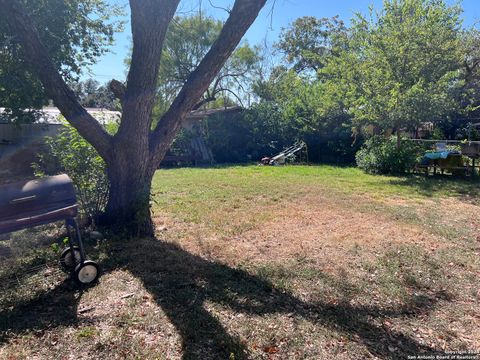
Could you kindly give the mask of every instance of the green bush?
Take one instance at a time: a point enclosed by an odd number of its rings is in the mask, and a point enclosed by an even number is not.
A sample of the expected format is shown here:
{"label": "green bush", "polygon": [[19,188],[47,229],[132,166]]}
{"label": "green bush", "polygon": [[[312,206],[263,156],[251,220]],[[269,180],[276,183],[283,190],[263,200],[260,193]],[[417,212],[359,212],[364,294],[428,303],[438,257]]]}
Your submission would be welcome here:
{"label": "green bush", "polygon": [[412,170],[417,160],[419,153],[419,147],[412,142],[402,141],[400,149],[397,149],[397,140],[394,136],[387,138],[380,136],[374,136],[366,141],[360,150],[356,154],[356,162],[358,167],[368,173],[377,174],[399,174]]}
{"label": "green bush", "polygon": [[[80,213],[90,222],[95,222],[100,214],[104,211],[107,203],[109,188],[109,184],[106,172],[106,165],[95,149],[69,124],[65,124],[56,137],[50,137],[46,139],[46,150],[38,155],[38,161],[33,166],[36,176],[45,176],[54,175],[60,173],[65,173],[69,175],[74,184],[80,206]],[[116,131],[112,128],[110,131]]]}

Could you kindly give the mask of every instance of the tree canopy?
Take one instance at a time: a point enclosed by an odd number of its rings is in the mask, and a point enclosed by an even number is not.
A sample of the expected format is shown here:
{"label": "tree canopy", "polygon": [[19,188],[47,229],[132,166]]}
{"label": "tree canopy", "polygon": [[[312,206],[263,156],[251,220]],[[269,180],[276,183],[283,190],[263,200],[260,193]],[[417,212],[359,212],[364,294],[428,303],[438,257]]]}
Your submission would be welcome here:
{"label": "tree canopy", "polygon": [[283,56],[272,70],[268,79],[257,83],[254,89],[261,100],[260,106],[277,109],[277,139],[284,139],[286,134],[293,141],[298,138],[306,140],[309,146],[311,159],[323,160],[326,153],[335,154],[349,161],[364,137],[377,133],[387,135],[394,131],[415,133],[419,128],[429,129],[433,126],[436,135],[445,132],[443,136],[464,138],[470,121],[479,117],[479,38],[477,28],[464,28],[461,17],[462,9],[458,5],[451,6],[441,0],[392,0],[383,2],[383,7],[376,10],[372,7],[366,15],[356,14],[347,28],[339,19],[299,18],[283,30],[275,47]]}
{"label": "tree canopy", "polygon": [[93,79],[87,79],[85,80],[72,82],[70,85],[78,98],[82,106],[93,108],[102,108],[110,110],[121,110],[120,105],[118,100],[107,84],[102,85],[97,81]]}
{"label": "tree canopy", "polygon": [[289,27],[282,29],[279,40],[275,43],[275,47],[284,57],[286,61],[296,72],[311,71],[316,72],[325,66],[328,58],[339,51],[342,44],[340,41],[346,34],[346,28],[343,22],[337,16],[330,18],[318,18],[307,16],[296,19]]}
{"label": "tree canopy", "polygon": [[[200,13],[189,16],[178,16],[173,19],[166,36],[159,73],[158,90],[158,105],[157,112],[162,113],[167,109],[184,84],[190,74],[199,64],[220,34],[223,25],[221,21]],[[261,58],[258,47],[252,47],[245,43],[237,48],[223,66],[199,101],[193,109],[203,106],[211,106],[220,100],[228,101],[230,99],[240,104],[247,94],[251,82],[258,69]]]}
{"label": "tree canopy", "polygon": [[[83,69],[96,62],[98,58],[108,50],[108,46],[112,44],[114,32],[121,30],[123,24],[117,16],[122,15],[122,9],[103,0],[22,0],[21,3],[29,17],[34,18],[39,38],[42,42],[55,69],[68,81],[75,79],[79,76]],[[28,55],[17,34],[11,32],[7,21],[3,20],[0,25],[0,105],[6,109],[12,120],[22,122],[34,120],[37,109],[48,103],[48,98],[41,83],[31,67],[25,59]],[[2,15],[8,16],[8,12],[2,11]]]}
{"label": "tree canopy", "polygon": [[338,57],[332,57],[328,65],[322,72],[328,88],[335,88],[335,96],[340,96],[338,89],[347,100],[347,111],[353,115],[357,124],[372,124],[381,129],[412,129],[426,122],[433,122],[455,110],[458,103],[458,93],[462,85],[461,72],[461,62],[462,58],[460,36],[461,23],[460,16],[461,10],[456,6],[447,6],[444,1],[432,0],[386,0],[380,13],[370,12],[369,17],[357,15],[352,22],[347,45]]}

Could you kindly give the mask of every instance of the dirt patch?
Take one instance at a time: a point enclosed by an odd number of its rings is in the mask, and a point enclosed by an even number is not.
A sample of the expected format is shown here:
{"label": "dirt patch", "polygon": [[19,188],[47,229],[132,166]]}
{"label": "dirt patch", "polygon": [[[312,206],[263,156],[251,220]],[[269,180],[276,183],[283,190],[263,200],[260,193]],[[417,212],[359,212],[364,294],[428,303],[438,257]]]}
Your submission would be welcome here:
{"label": "dirt patch", "polygon": [[[416,244],[432,251],[447,244],[426,229],[390,219],[387,215],[381,216],[376,213],[361,211],[350,202],[334,202],[327,197],[317,196],[308,196],[292,201],[271,205],[268,210],[269,219],[253,226],[245,226],[245,231],[233,236],[225,236],[210,230],[208,224],[189,224],[166,217],[157,217],[156,222],[161,236],[170,238],[170,234],[182,234],[175,239],[187,250],[207,257],[212,257],[230,264],[248,263],[281,262],[294,258],[305,258],[325,266],[329,264],[346,264],[360,253],[371,257],[383,252],[387,248],[400,244]],[[256,210],[254,205],[245,215],[257,214],[262,217],[261,211],[266,212],[265,208]],[[225,226],[242,226],[238,221],[234,225],[225,221]]]}

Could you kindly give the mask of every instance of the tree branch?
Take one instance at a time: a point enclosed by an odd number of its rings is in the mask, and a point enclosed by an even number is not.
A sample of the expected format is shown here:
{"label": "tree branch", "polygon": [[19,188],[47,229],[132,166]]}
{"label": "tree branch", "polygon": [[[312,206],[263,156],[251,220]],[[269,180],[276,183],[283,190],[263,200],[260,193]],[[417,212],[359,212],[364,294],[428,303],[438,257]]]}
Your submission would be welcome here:
{"label": "tree branch", "polygon": [[216,9],[222,10],[230,14],[231,12],[232,11],[228,9],[223,7],[218,6],[213,4],[211,0],[208,0],[211,7],[215,8]]}
{"label": "tree branch", "polygon": [[10,29],[22,45],[22,50],[26,61],[30,68],[35,72],[42,84],[46,93],[53,101],[67,121],[97,150],[104,160],[108,161],[110,154],[112,138],[98,122],[80,104],[76,98],[74,93],[65,82],[50,59],[47,51],[40,38],[31,18],[23,7],[16,0],[0,0],[1,17],[8,25]]}
{"label": "tree branch", "polygon": [[[212,93],[207,92],[207,97],[204,98],[197,102],[192,109],[192,111],[197,110],[202,106],[208,103],[217,99],[216,95],[222,92],[228,92],[234,95],[234,96],[239,102],[242,107],[243,103],[239,96],[233,91],[227,88],[220,87],[219,89],[214,88]],[[217,85],[218,87],[218,82]]]}
{"label": "tree branch", "polygon": [[220,91],[218,92],[222,92],[222,91],[231,93],[237,100],[239,102],[240,106],[244,107],[243,106],[243,103],[239,96],[233,91],[227,88],[222,88],[218,90]]}
{"label": "tree branch", "polygon": [[127,85],[124,98],[122,120],[118,133],[119,137],[130,137],[132,133],[136,133],[147,138],[150,132],[151,116],[154,104],[160,62],[163,44],[168,27],[181,0],[130,0],[133,46],[131,64],[127,79]]}
{"label": "tree branch", "polygon": [[258,15],[259,12],[265,4],[267,0],[236,0],[228,18],[221,31],[219,36],[199,65],[190,75],[185,84],[175,99],[169,109],[160,120],[159,123],[151,136],[151,151],[152,161],[156,162],[161,160],[179,128],[182,121],[188,113],[194,106],[209,86],[222,67],[233,52],[243,36]]}
{"label": "tree branch", "polygon": [[203,99],[198,102],[193,106],[192,111],[197,110],[202,106],[212,101],[215,101],[216,99],[216,97],[214,96],[209,96]]}
{"label": "tree branch", "polygon": [[239,73],[226,73],[218,76],[216,79],[212,88],[215,93],[215,90],[223,79],[227,77],[234,77],[234,78],[245,75],[248,72],[246,71]]}

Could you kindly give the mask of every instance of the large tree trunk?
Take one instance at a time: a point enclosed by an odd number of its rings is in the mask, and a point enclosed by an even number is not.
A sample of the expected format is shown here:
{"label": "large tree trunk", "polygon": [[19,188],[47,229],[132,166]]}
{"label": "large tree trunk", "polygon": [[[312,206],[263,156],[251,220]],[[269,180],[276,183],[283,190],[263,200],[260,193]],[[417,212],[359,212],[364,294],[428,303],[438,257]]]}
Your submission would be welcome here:
{"label": "large tree trunk", "polygon": [[102,221],[104,225],[108,225],[118,231],[131,236],[141,237],[154,235],[154,228],[150,214],[150,190],[153,177],[156,167],[151,161],[148,146],[138,146],[139,141],[135,139],[135,141],[119,141],[114,144],[115,149],[112,161],[107,164],[108,170],[108,176],[110,184],[110,191],[106,211]]}
{"label": "large tree trunk", "polygon": [[128,166],[128,171],[125,171],[125,165],[116,164],[109,167],[110,192],[106,212],[102,219],[102,224],[107,225],[117,231],[132,236],[141,237],[154,236],[154,228],[150,213],[150,189],[153,176],[153,173],[140,174],[134,166]]}

